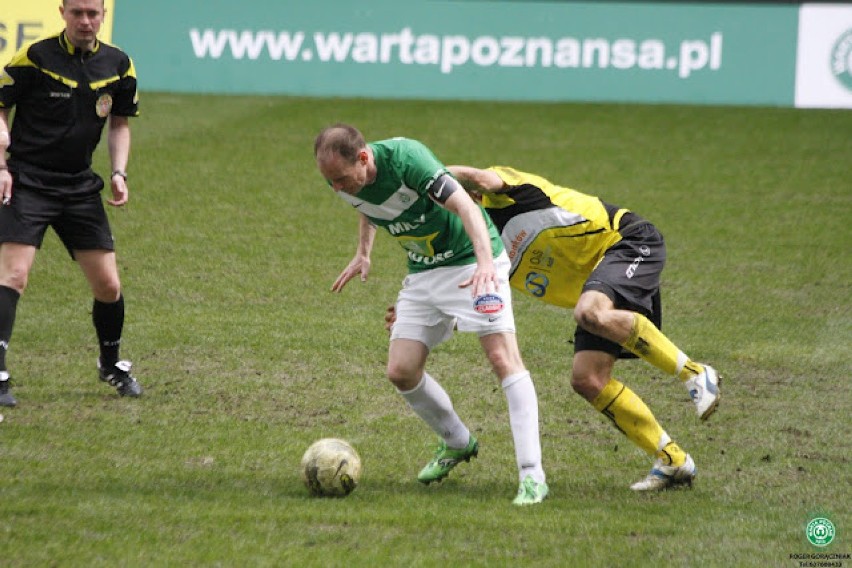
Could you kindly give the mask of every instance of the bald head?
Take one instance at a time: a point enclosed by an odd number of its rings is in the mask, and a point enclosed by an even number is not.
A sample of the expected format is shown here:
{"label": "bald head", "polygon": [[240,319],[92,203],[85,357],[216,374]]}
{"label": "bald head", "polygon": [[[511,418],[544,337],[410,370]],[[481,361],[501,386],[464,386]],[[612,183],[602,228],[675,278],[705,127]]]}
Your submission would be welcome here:
{"label": "bald head", "polygon": [[366,140],[358,129],[348,124],[340,123],[324,128],[316,138],[314,148],[315,157],[318,162],[323,162],[334,156],[338,156],[346,162],[353,163],[358,159],[359,154],[366,146]]}

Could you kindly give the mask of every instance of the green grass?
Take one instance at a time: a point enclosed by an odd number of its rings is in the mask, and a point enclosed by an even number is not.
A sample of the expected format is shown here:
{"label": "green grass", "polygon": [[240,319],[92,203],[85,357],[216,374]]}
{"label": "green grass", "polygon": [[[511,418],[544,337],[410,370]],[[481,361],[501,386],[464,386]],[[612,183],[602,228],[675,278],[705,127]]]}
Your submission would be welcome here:
{"label": "green grass", "polygon": [[[852,112],[793,109],[374,101],[143,94],[143,116],[134,121],[129,206],[111,213],[128,309],[123,349],[147,391],[142,400],[122,400],[97,379],[89,294],[82,277],[52,232],[38,256],[18,317],[8,359],[19,403],[0,425],[0,565],[7,566],[510,566],[767,566],[796,566],[791,554],[852,551],[850,404],[852,325],[852,228]],[[421,138],[447,163],[511,164],[626,206],[655,221],[667,237],[670,262],[664,273],[665,332],[693,358],[713,363],[724,375],[722,407],[708,424],[699,423],[682,385],[640,361],[618,363],[616,375],[644,398],[668,432],[695,457],[700,472],[693,490],[635,496],[627,486],[645,474],[651,462],[570,388],[571,313],[517,297],[516,316],[522,350],[539,392],[544,456],[552,495],[543,506],[519,510],[511,505],[517,483],[505,402],[474,337],[460,335],[434,352],[429,366],[481,442],[480,459],[461,466],[442,485],[420,487],[414,476],[430,456],[434,439],[384,378],[387,338],[381,317],[404,275],[403,255],[387,235],[378,235],[371,278],[332,295],[328,288],[355,252],[357,217],[324,184],[314,166],[311,143],[319,128],[337,121],[353,122],[371,139],[400,135]],[[299,478],[298,463],[309,442],[327,436],[348,438],[365,462],[362,484],[350,497],[334,500],[310,499]],[[827,514],[837,526],[837,540],[824,552],[806,543],[803,526],[817,513]],[[109,171],[101,150],[98,168]]]}

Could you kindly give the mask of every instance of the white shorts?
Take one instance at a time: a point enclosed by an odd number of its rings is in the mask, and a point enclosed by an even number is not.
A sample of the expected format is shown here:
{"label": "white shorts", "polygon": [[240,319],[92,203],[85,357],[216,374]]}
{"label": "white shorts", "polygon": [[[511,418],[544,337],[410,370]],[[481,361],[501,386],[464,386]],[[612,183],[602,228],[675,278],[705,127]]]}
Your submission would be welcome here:
{"label": "white shorts", "polygon": [[515,333],[515,324],[508,275],[510,262],[505,252],[493,260],[499,279],[499,288],[494,293],[472,298],[470,288],[458,288],[460,283],[470,278],[476,269],[476,264],[436,268],[409,275],[405,278],[396,303],[396,319],[391,334],[391,339],[411,339],[425,344],[430,350],[452,336],[454,328],[464,332],[475,332],[480,336],[496,333]]}

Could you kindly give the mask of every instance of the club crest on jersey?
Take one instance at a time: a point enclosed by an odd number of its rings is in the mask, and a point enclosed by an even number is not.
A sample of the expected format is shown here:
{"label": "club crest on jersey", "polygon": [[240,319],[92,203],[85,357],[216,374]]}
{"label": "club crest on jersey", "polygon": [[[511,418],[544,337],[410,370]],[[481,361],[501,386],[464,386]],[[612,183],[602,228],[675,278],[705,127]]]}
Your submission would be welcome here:
{"label": "club crest on jersey", "polygon": [[500,312],[504,309],[505,305],[502,297],[496,294],[486,294],[477,297],[474,301],[473,307],[476,312],[482,314],[495,314]]}
{"label": "club crest on jersey", "polygon": [[96,112],[98,116],[102,118],[106,118],[110,113],[112,107],[113,101],[112,97],[108,94],[103,94],[97,99],[96,104]]}

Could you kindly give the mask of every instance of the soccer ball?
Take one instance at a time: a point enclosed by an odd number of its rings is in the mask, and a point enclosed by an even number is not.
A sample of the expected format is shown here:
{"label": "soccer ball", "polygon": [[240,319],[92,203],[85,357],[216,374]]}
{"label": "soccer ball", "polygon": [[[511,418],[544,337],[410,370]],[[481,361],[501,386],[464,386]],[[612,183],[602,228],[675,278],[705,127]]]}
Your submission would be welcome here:
{"label": "soccer ball", "polygon": [[316,496],[334,496],[339,497],[346,496],[354,490],[359,482],[361,471],[361,460],[355,449],[346,440],[331,438],[325,438],[315,442],[307,449],[302,458],[301,465],[302,478],[311,495]]}

